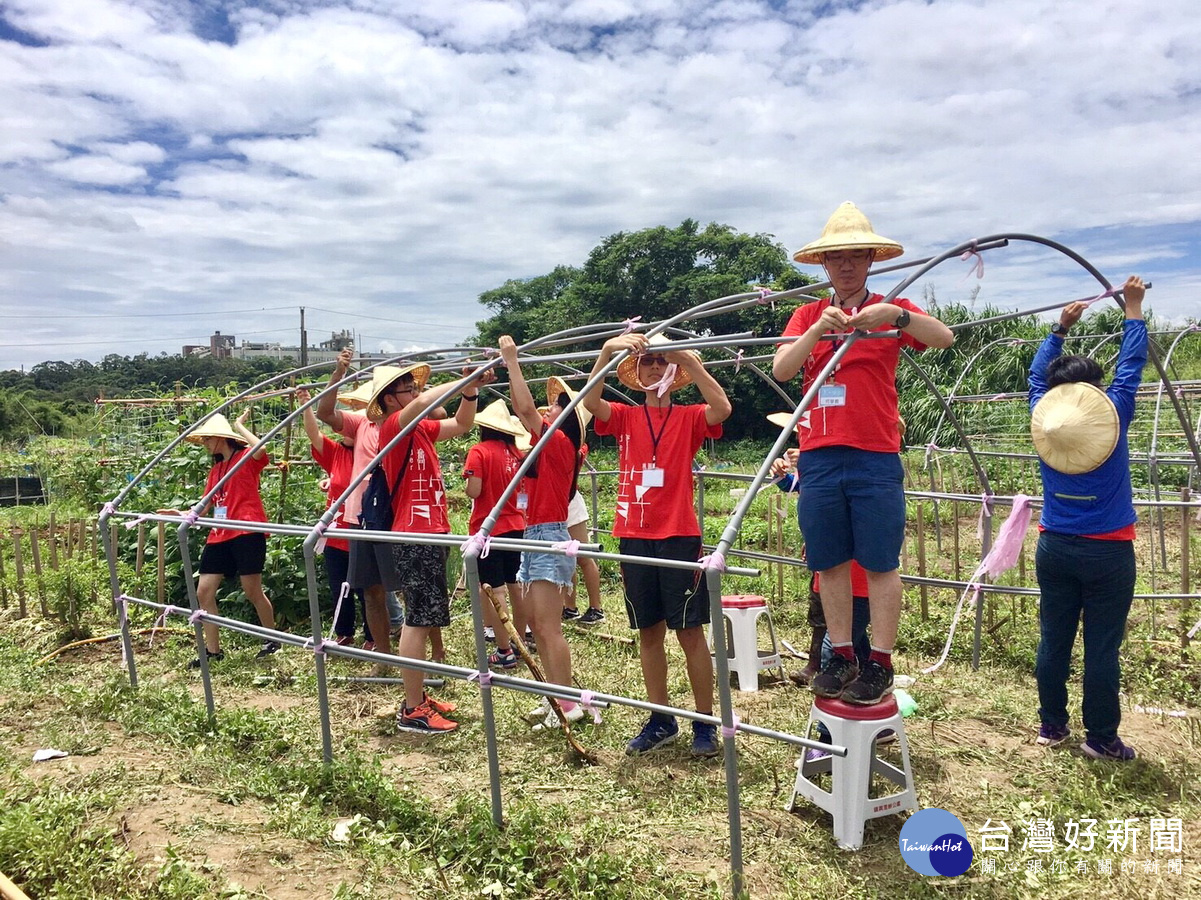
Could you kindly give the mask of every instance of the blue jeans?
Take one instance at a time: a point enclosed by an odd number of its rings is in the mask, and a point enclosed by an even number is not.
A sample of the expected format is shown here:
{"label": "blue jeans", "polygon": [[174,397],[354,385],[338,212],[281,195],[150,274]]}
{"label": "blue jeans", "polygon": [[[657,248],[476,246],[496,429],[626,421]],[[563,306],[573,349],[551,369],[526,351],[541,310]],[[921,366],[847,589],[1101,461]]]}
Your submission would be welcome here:
{"label": "blue jeans", "polygon": [[1072,651],[1079,623],[1082,618],[1084,655],[1082,717],[1087,737],[1106,744],[1115,739],[1121,717],[1119,703],[1120,674],[1119,651],[1133,597],[1136,570],[1133,541],[1108,541],[1044,531],[1040,536],[1036,556],[1037,577],[1040,589],[1040,639],[1036,663],[1036,675],[1040,704],[1039,714],[1042,724],[1064,727],[1068,724],[1067,687]]}

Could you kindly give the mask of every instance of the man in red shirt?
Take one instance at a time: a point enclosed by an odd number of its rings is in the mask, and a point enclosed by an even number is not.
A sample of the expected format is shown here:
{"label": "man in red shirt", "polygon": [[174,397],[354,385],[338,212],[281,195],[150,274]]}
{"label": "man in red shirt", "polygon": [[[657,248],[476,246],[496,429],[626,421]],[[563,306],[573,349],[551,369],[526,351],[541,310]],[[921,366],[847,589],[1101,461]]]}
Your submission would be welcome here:
{"label": "man in red shirt", "polygon": [[[701,555],[702,538],[694,503],[693,459],[706,437],[718,438],[733,409],[723,389],[705,369],[698,353],[669,350],[671,342],[659,335],[649,341],[641,333],[614,337],[603,345],[592,372],[594,377],[620,351],[631,353],[618,365],[618,377],[628,388],[645,393],[645,405],[633,406],[605,401],[600,383],[584,398],[598,435],[612,434],[618,439],[620,476],[613,534],[620,539],[621,554],[695,562]],[[712,661],[702,628],[709,620],[709,606],[699,572],[637,563],[621,564],[629,625],[639,631],[640,659],[649,702],[669,706],[665,641],[667,628],[673,629],[684,653],[697,712],[712,714],[714,697]],[[627,744],[627,754],[640,755],[674,740],[679,731],[674,717],[653,713],[641,732]],[[720,751],[715,726],[694,721],[692,751],[695,756],[714,756]],[[676,406],[671,393],[691,382],[696,384],[705,403]]]}
{"label": "man in red shirt", "polygon": [[[867,218],[851,203],[844,203],[829,219],[821,237],[793,255],[796,262],[825,266],[834,296],[796,309],[783,333],[799,339],[779,345],[773,363],[773,375],[784,382],[803,372],[802,390],[808,390],[839,344],[821,339],[829,332],[900,330],[900,339],[858,339],[820,389],[815,402],[802,418],[799,427],[801,490],[798,519],[806,543],[809,567],[820,574],[822,604],[834,654],[811,684],[815,694],[865,705],[877,703],[893,689],[892,652],[899,620],[902,588],[899,572],[899,554],[904,535],[905,512],[895,376],[901,348],[951,347],[955,338],[947,327],[904,298],[887,303],[867,289],[866,280],[873,261],[895,258],[904,251],[900,244],[876,234]],[[852,559],[866,569],[872,626],[872,653],[862,672],[855,660],[852,644],[852,593],[850,573]]]}
{"label": "man in red shirt", "polygon": [[[427,366],[401,368],[381,366],[373,370],[372,393],[366,412],[369,419],[380,421],[379,446],[384,447],[422,413],[441,404],[452,391],[465,387],[455,417],[442,420],[423,418],[404,440],[399,441],[384,457],[381,468],[392,492],[392,531],[443,535],[450,532],[441,466],[433,443],[466,434],[473,426],[479,387],[496,379],[490,370],[482,376],[467,375],[462,379],[422,392]],[[450,626],[445,546],[393,543],[392,558],[399,589],[404,593],[406,615],[397,653],[404,658],[424,658],[431,629]],[[405,668],[401,670],[406,700],[396,716],[399,730],[430,734],[448,733],[459,726],[444,715],[455,708],[425,695],[422,671]]]}

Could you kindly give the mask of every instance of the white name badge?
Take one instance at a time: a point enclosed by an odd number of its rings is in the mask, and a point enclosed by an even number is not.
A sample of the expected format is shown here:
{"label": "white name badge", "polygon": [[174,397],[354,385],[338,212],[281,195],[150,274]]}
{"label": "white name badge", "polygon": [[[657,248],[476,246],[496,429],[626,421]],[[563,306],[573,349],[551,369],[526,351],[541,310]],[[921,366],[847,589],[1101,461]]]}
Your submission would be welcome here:
{"label": "white name badge", "polygon": [[818,397],[818,407],[842,407],[846,405],[846,386],[841,384],[828,384],[820,387]]}
{"label": "white name badge", "polygon": [[641,485],[648,488],[657,487],[663,487],[664,483],[664,469],[654,466],[641,469]]}
{"label": "white name badge", "polygon": [[214,518],[219,519],[228,519],[228,507],[224,505],[219,505],[214,508]]}
{"label": "white name badge", "polygon": [[528,494],[524,493],[518,493],[516,499],[516,508],[523,511],[528,508]]}

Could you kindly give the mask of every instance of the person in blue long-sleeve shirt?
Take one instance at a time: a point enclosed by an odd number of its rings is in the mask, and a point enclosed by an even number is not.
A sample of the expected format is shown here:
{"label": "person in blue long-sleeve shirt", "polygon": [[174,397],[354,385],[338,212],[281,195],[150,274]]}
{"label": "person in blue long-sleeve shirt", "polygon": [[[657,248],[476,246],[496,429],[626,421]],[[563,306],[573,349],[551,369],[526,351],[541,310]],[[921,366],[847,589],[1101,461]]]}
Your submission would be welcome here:
{"label": "person in blue long-sleeve shirt", "polygon": [[[1103,393],[1114,408],[1110,411],[1101,395],[1103,369],[1089,357],[1063,355],[1064,336],[1080,319],[1087,304],[1071,303],[1062,310],[1059,322],[1041,345],[1029,371],[1029,405],[1036,421],[1063,424],[1064,395],[1080,395],[1066,403],[1092,402],[1100,411],[1099,420],[1116,419],[1115,429],[1084,433],[1066,425],[1059,431],[1036,432],[1044,494],[1036,563],[1040,595],[1040,639],[1036,663],[1041,723],[1038,744],[1053,747],[1069,740],[1067,679],[1077,628],[1083,619],[1084,664],[1082,714],[1086,738],[1080,749],[1093,759],[1132,760],[1136,753],[1118,737],[1120,672],[1119,651],[1133,597],[1136,571],[1133,543],[1137,516],[1133,508],[1127,432],[1135,412],[1135,396],[1147,357],[1147,331],[1141,310],[1145,289],[1141,279],[1132,275],[1123,286],[1126,319],[1113,379]],[[1093,385],[1096,393],[1079,385]]]}

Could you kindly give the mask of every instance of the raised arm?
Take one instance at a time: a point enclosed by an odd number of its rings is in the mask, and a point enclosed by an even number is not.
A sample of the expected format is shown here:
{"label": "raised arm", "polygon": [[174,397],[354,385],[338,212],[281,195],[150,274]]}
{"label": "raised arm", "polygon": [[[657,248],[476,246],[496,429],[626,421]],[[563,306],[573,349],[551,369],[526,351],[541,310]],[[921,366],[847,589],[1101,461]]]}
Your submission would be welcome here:
{"label": "raised arm", "polygon": [[257,459],[262,459],[266,454],[266,449],[265,445],[259,445],[259,438],[246,426],[245,422],[248,417],[251,410],[249,406],[234,420],[233,427],[246,441],[247,447],[254,448],[250,458]]}
{"label": "raised arm", "polygon": [[1142,279],[1137,276],[1130,276],[1125,283],[1122,290],[1125,307],[1125,319],[1121,347],[1108,393],[1118,409],[1123,423],[1129,423],[1133,418],[1136,393],[1141,382],[1142,375],[1148,356],[1148,336],[1142,310],[1145,288]]}
{"label": "raised arm", "polygon": [[311,399],[309,391],[303,388],[298,388],[296,392],[297,401],[304,405],[303,420],[306,434],[312,449],[320,449],[323,444],[323,436],[312,406],[308,405]]}
{"label": "raised arm", "polygon": [[[341,411],[337,407],[337,390],[327,390],[319,399],[316,411],[316,417],[327,424],[340,433],[343,427],[343,419]],[[343,349],[339,354],[327,385],[333,386],[344,378],[348,371],[353,354],[353,350],[349,347]]]}
{"label": "raised arm", "polygon": [[[627,349],[632,355],[639,355],[646,349],[648,342],[644,335],[637,333],[630,333],[611,338],[603,344],[590,376],[590,380],[609,364],[614,356]],[[586,409],[596,418],[603,422],[607,422],[612,414],[609,402],[603,399],[604,384],[601,380],[585,396],[582,402]]]}
{"label": "raised arm", "polygon": [[1060,312],[1059,325],[1062,330],[1061,334],[1052,333],[1047,335],[1032,361],[1028,375],[1028,400],[1031,410],[1048,390],[1046,371],[1051,362],[1062,354],[1064,337],[1071,328],[1079,321],[1087,307],[1086,303],[1078,301],[1067,304]]}
{"label": "raised arm", "polygon": [[706,370],[700,357],[693,352],[685,351],[671,351],[664,355],[669,363],[674,363],[689,374],[700,392],[706,404],[706,423],[711,426],[724,422],[732,413],[732,406],[724,390],[712,375]]}
{"label": "raised arm", "polygon": [[523,375],[519,361],[517,347],[511,336],[503,334],[498,344],[502,359],[509,372],[510,399],[514,413],[521,421],[531,435],[536,436],[541,434],[543,422]]}

